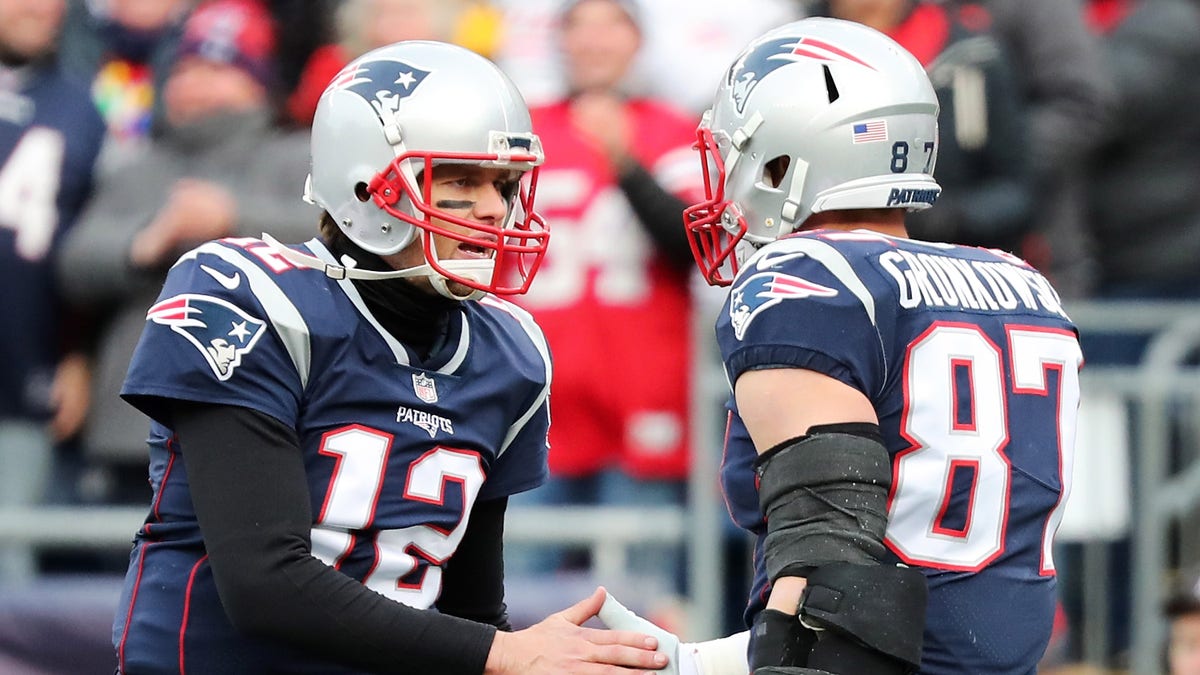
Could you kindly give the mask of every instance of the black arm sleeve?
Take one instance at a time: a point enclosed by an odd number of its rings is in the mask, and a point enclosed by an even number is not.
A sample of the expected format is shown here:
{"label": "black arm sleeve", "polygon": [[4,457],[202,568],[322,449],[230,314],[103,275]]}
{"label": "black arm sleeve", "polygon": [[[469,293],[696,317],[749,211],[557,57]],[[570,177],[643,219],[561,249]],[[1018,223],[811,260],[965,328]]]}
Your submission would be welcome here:
{"label": "black arm sleeve", "polygon": [[496,628],[429,610],[414,609],[385,598],[312,556],[310,538],[312,520],[305,468],[293,429],[262,413],[238,407],[176,402],[170,410],[191,486],[191,495],[221,602],[233,625],[240,631],[281,641],[318,657],[377,673],[433,672],[477,675],[482,673]]}
{"label": "black arm sleeve", "polygon": [[683,222],[683,211],[687,205],[684,201],[662,188],[657,181],[642,165],[635,161],[630,161],[622,165],[618,173],[618,184],[636,215],[642,223],[657,249],[673,268],[687,272],[695,264]]}
{"label": "black arm sleeve", "polygon": [[479,502],[474,506],[463,538],[450,561],[444,567],[441,594],[436,606],[442,613],[496,626],[501,630],[511,630],[504,601],[503,532],[507,497]]}

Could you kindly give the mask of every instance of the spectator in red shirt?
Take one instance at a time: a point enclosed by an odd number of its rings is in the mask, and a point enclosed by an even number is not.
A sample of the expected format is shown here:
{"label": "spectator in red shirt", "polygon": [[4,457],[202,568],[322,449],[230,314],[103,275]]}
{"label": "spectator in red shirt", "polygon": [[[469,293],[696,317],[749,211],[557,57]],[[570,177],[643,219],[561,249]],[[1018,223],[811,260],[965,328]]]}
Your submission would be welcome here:
{"label": "spectator in red shirt", "polygon": [[[700,190],[700,173],[691,149],[698,120],[663,101],[635,93],[630,76],[642,42],[638,5],[626,0],[578,0],[567,3],[560,16],[559,34],[569,94],[561,100],[531,110],[535,131],[540,135],[548,159],[539,179],[538,196],[543,214],[553,225],[554,242],[530,292],[519,300],[542,325],[555,358],[555,381],[551,396],[551,482],[528,497],[543,503],[681,504],[689,468],[688,407],[690,378],[691,254],[681,222],[683,199]],[[676,578],[677,556],[654,555],[656,572]],[[636,554],[631,561],[634,572],[641,572]]]}

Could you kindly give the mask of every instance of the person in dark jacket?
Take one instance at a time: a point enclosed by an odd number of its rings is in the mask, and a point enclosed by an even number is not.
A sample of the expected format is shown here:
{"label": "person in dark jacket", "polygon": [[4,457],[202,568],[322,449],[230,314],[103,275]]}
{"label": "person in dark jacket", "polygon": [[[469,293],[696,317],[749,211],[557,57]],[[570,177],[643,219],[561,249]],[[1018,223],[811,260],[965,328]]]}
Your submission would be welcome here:
{"label": "person in dark jacket", "polygon": [[1192,0],[1139,0],[1122,3],[1123,11],[1107,18],[1095,12],[1106,66],[1118,94],[1115,116],[1095,159],[1089,211],[1100,243],[1102,293],[1107,296],[1174,298],[1200,298],[1200,174],[1200,83],[1194,71],[1200,60],[1200,4]]}
{"label": "person in dark jacket", "polygon": [[1015,252],[1029,227],[1033,194],[1029,163],[1026,158],[1028,112],[1004,44],[989,29],[988,13],[979,6],[957,7],[921,0],[874,0],[870,2],[831,1],[814,5],[814,13],[863,23],[889,35],[914,55],[926,67],[940,102],[939,124],[941,144],[937,156],[937,177],[943,189],[936,208],[909,215],[909,226],[914,238],[998,248]]}
{"label": "person in dark jacket", "polygon": [[1021,94],[1029,114],[1029,135],[1022,152],[1029,160],[1033,186],[1032,220],[1018,252],[1050,277],[1063,298],[1084,298],[1095,291],[1098,273],[1096,244],[1086,204],[1089,158],[1100,143],[1103,129],[1110,123],[1114,95],[1096,37],[1087,28],[1084,21],[1084,0],[954,0],[949,4],[970,5],[977,3],[990,13],[993,32],[1004,45],[1020,79]]}

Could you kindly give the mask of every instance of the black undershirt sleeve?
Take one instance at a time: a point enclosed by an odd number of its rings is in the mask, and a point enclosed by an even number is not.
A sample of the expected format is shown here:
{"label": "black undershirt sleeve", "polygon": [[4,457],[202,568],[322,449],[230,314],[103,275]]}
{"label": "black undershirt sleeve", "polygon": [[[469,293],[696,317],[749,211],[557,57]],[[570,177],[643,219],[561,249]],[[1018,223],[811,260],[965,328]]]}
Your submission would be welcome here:
{"label": "black undershirt sleeve", "polygon": [[637,217],[641,221],[660,254],[677,270],[689,272],[695,263],[683,222],[683,210],[688,206],[683,200],[663,188],[645,167],[635,161],[630,161],[619,170],[618,184]]}
{"label": "black undershirt sleeve", "polygon": [[443,613],[495,626],[501,630],[511,630],[504,601],[503,530],[507,497],[478,502],[473,509],[463,538],[449,562],[444,566],[441,595],[435,606]]}
{"label": "black undershirt sleeve", "polygon": [[190,484],[192,498],[220,599],[233,625],[242,632],[280,641],[319,658],[378,673],[439,673],[474,675],[482,673],[497,628],[430,610],[413,609],[382,596],[312,556],[310,538],[312,519],[305,467],[294,430],[265,414],[242,407],[176,402],[171,407],[172,420]]}

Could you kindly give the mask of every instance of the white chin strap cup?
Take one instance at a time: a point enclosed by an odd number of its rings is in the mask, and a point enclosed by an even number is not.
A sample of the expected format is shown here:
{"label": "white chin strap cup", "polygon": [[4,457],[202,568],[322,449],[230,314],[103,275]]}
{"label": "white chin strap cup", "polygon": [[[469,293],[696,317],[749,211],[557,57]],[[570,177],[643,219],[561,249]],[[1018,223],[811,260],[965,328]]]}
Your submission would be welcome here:
{"label": "white chin strap cup", "polygon": [[[479,286],[491,286],[495,268],[495,260],[490,258],[485,259],[451,260],[442,261],[437,256],[436,248],[430,252],[430,256],[441,266],[448,271]],[[451,299],[462,300],[473,300],[482,297],[486,292],[477,289],[473,289],[465,295],[454,294],[447,286],[451,280],[436,272],[429,264],[410,269],[419,270],[425,270],[426,274],[435,290],[440,294]]]}
{"label": "white chin strap cup", "polygon": [[[465,260],[447,261],[439,263],[447,270],[481,285],[490,284],[494,268],[494,260]],[[448,284],[452,281],[438,273],[429,265],[422,265],[412,270],[427,270],[426,274],[436,292],[446,297],[461,301],[478,299],[485,295],[484,291],[472,288],[466,295],[459,295],[450,290]]]}

